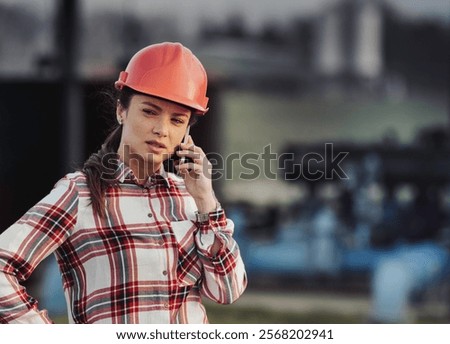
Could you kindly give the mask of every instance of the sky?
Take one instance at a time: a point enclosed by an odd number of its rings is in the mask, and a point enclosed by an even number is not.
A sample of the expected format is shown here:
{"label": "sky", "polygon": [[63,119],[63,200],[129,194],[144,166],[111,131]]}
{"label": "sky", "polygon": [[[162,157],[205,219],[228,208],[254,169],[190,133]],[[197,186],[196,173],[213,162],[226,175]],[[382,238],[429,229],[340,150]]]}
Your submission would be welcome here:
{"label": "sky", "polygon": [[[150,3],[155,12],[174,15],[178,21],[187,22],[205,17],[218,22],[225,19],[231,14],[238,13],[243,15],[250,30],[255,29],[264,22],[268,20],[279,22],[285,21],[295,16],[308,15],[320,10],[324,6],[338,2],[342,0],[224,0],[150,0],[106,0],[82,0],[85,7],[102,8],[114,6],[124,11],[132,11],[133,6],[140,12],[147,12]],[[406,16],[414,18],[431,17],[450,22],[450,0],[384,0]],[[53,1],[51,0],[39,0],[43,1]]]}
{"label": "sky", "polygon": [[[258,32],[263,24],[272,23],[282,26],[289,23],[291,19],[310,15],[320,11],[324,6],[331,5],[343,0],[188,0],[81,0],[85,10],[109,8],[115,8],[120,11],[140,13],[146,16],[149,12],[150,3],[153,13],[170,15],[186,37],[195,37],[199,29],[197,23],[206,20],[215,23],[222,24],[235,14],[240,14],[245,20],[246,29],[250,32]],[[400,13],[413,19],[422,18],[435,18],[450,24],[450,0],[383,0],[391,5]],[[371,1],[369,0],[355,0],[359,1]],[[52,0],[39,0],[43,1],[54,1]]]}
{"label": "sky", "polygon": [[[318,10],[324,5],[336,3],[342,0],[221,0],[104,0],[79,0],[84,10],[101,9],[116,9],[120,11],[141,12],[147,12],[150,5],[155,13],[172,14],[182,25],[206,17],[212,20],[222,20],[231,14],[239,13],[244,16],[250,29],[256,28],[263,22],[269,20],[280,22],[294,16],[308,15]],[[450,22],[450,0],[383,0],[393,6],[400,12],[409,17],[431,17]],[[0,0],[0,4],[6,4],[21,3],[33,6],[36,11],[45,11],[51,9],[58,0]]]}

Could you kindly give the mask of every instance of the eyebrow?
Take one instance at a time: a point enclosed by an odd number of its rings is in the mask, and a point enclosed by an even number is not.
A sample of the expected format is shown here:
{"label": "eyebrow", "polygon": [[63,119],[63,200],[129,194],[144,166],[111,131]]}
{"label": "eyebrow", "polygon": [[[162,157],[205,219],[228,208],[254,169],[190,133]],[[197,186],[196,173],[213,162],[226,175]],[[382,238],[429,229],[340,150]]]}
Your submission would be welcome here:
{"label": "eyebrow", "polygon": [[[154,107],[156,110],[160,111],[164,110],[161,107],[149,101],[145,101],[141,103],[143,104]],[[189,117],[187,113],[172,113],[177,116],[182,116]]]}
{"label": "eyebrow", "polygon": [[148,101],[145,101],[141,103],[147,105],[148,105],[153,107],[160,111],[162,111],[162,108],[153,103]]}

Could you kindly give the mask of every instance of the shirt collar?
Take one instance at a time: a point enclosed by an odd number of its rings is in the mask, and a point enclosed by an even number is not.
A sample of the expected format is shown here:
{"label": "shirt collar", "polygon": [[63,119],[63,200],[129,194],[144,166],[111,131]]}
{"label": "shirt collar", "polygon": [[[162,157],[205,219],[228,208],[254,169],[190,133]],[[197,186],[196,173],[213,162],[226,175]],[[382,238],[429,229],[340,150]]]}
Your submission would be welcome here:
{"label": "shirt collar", "polygon": [[144,184],[140,184],[137,178],[131,168],[122,161],[123,160],[118,159],[117,169],[116,169],[114,174],[115,178],[114,179],[119,183],[133,183],[137,185],[140,185],[147,188],[152,186],[159,185],[163,185],[170,188],[169,178],[168,174],[165,170],[162,163],[159,171],[155,173],[148,177],[148,178]]}

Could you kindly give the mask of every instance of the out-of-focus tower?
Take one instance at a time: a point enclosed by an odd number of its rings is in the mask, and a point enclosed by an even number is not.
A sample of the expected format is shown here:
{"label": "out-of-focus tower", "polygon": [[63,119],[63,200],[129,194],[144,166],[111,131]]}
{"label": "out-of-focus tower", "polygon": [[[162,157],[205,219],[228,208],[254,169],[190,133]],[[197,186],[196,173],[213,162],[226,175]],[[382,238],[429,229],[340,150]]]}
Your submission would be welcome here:
{"label": "out-of-focus tower", "polygon": [[377,79],[381,76],[383,69],[382,44],[382,9],[379,1],[367,0],[358,0],[354,2],[357,9],[355,19],[355,28],[353,40],[352,63],[353,70],[355,74],[361,77],[369,79]]}
{"label": "out-of-focus tower", "polygon": [[383,32],[383,3],[379,0],[345,0],[327,8],[318,16],[315,28],[315,47],[313,55],[313,64],[317,76],[328,80],[338,78],[356,81],[377,81],[382,76],[383,66],[382,36]]}

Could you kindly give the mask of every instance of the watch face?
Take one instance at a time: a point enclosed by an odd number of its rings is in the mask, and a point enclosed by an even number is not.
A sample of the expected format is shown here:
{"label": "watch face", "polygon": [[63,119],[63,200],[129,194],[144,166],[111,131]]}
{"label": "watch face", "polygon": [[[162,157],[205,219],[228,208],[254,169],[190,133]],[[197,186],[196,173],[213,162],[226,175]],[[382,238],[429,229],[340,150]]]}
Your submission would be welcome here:
{"label": "watch face", "polygon": [[202,223],[207,222],[209,218],[209,214],[207,213],[197,213],[196,216],[197,222]]}

